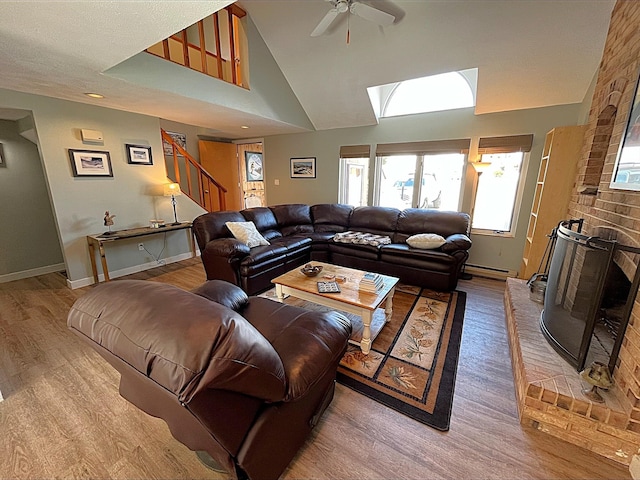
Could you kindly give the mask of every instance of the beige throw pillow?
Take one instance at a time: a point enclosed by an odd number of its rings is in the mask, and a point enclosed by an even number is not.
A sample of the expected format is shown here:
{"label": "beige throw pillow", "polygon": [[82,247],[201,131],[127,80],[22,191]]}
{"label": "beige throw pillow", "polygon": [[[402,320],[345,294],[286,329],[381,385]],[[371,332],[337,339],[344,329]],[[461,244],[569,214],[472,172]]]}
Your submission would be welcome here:
{"label": "beige throw pillow", "polygon": [[250,248],[261,245],[271,245],[257,230],[253,222],[249,221],[250,222],[226,222],[226,226],[230,230],[234,237],[245,244]]}
{"label": "beige throw pillow", "polygon": [[422,234],[417,234],[410,237],[406,240],[407,244],[414,248],[423,249],[435,249],[440,247],[446,243],[446,240],[441,236],[436,234],[430,233],[426,233]]}

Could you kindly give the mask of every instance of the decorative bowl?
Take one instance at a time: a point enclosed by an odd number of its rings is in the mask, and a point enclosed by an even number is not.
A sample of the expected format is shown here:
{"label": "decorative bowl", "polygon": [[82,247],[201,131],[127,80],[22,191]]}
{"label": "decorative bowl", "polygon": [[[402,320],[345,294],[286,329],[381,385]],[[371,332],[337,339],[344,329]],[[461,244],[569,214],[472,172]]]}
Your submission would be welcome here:
{"label": "decorative bowl", "polygon": [[306,264],[300,271],[305,275],[308,277],[312,277],[316,276],[322,271],[323,267],[319,265],[315,266],[314,266],[310,264]]}

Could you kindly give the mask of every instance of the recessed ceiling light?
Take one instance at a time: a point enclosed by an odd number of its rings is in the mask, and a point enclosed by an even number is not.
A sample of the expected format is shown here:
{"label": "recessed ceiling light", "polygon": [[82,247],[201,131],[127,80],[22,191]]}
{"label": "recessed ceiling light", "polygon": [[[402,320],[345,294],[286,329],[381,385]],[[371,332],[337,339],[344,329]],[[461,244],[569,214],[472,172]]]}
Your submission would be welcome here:
{"label": "recessed ceiling light", "polygon": [[96,93],[85,93],[86,96],[93,98],[100,99],[104,98],[104,96],[100,94]]}
{"label": "recessed ceiling light", "polygon": [[242,124],[240,128],[243,129],[248,129],[249,127],[250,126],[243,125]]}

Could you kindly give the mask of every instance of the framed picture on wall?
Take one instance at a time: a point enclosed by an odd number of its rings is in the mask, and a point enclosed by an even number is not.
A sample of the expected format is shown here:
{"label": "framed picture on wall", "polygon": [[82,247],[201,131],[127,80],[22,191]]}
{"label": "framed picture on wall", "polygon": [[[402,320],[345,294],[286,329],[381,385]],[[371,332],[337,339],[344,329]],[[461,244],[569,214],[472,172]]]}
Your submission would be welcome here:
{"label": "framed picture on wall", "polygon": [[262,152],[257,152],[245,151],[246,178],[248,182],[257,181],[263,181],[263,171]]}
{"label": "framed picture on wall", "polygon": [[113,177],[110,155],[108,151],[98,151],[84,150],[68,149],[74,178],[75,177]]}
{"label": "framed picture on wall", "polygon": [[631,100],[631,107],[624,134],[622,138],[614,167],[614,171],[609,188],[640,191],[640,73],[639,71],[635,87],[633,98]]}
{"label": "framed picture on wall", "polygon": [[127,155],[128,163],[131,164],[149,165],[153,165],[151,150],[151,146],[142,146],[138,145],[126,144],[125,146]]}
{"label": "framed picture on wall", "polygon": [[[187,146],[186,141],[186,134],[166,131],[166,133],[182,148],[186,151]],[[163,139],[163,147],[165,156],[173,156],[173,149],[172,145]],[[177,156],[183,156],[181,153],[177,152]]]}
{"label": "framed picture on wall", "polygon": [[315,165],[316,161],[316,157],[306,157],[302,158],[290,158],[290,178],[316,178],[316,167]]}

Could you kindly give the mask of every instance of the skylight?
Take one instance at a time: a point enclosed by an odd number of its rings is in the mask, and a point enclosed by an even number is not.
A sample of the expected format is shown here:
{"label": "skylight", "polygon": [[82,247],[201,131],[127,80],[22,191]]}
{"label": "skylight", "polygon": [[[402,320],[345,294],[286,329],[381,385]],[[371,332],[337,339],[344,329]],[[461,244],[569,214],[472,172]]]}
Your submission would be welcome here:
{"label": "skylight", "polygon": [[368,92],[375,112],[378,117],[391,117],[396,116],[466,108],[475,106],[477,83],[477,69],[470,69],[461,71],[451,72],[368,88]]}

